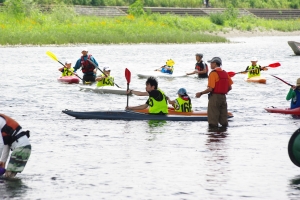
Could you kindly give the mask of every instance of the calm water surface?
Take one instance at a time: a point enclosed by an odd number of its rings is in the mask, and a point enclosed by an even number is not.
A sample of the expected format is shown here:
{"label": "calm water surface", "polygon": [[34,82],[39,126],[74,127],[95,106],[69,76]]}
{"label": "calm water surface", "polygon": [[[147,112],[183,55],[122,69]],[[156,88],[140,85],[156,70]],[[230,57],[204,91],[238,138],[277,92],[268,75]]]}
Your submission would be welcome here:
{"label": "calm water surface", "polygon": [[[300,126],[300,121],[285,115],[267,113],[264,108],[269,106],[288,107],[290,103],[284,99],[290,87],[269,75],[274,74],[293,84],[299,76],[300,57],[294,56],[292,50],[286,42],[290,40],[300,41],[300,36],[292,37],[269,37],[231,38],[232,43],[220,44],[150,45],[89,45],[89,52],[94,55],[101,67],[110,66],[116,83],[125,88],[124,68],[128,68],[132,75],[130,86],[134,89],[143,91],[145,87],[145,79],[140,79],[135,75],[140,72],[149,72],[164,64],[166,60],[172,58],[176,62],[175,71],[183,73],[193,70],[195,61],[194,53],[204,53],[204,61],[219,55],[223,60],[223,68],[228,71],[240,72],[244,70],[253,56],[258,57],[260,66],[280,62],[282,66],[262,73],[267,79],[267,84],[263,85],[245,82],[242,74],[235,75],[233,89],[228,96],[228,109],[235,115],[225,133],[208,130],[207,122],[169,122],[135,121],[78,120],[61,113],[65,109],[83,111],[124,109],[126,105],[126,96],[93,93],[80,91],[78,85],[61,84],[56,80],[60,74],[57,70],[61,65],[51,59],[44,53],[49,49],[63,62],[67,59],[73,60],[74,65],[80,54],[82,46],[50,47],[2,47],[0,56],[1,90],[1,112],[13,117],[26,129],[31,130],[32,155],[24,171],[13,180],[0,179],[0,199],[218,199],[300,199],[300,169],[290,161],[287,151],[287,145],[291,135]],[[184,86],[192,97],[194,110],[206,110],[208,100],[206,95],[197,100],[193,94],[206,88],[207,80],[200,80],[194,77],[173,79],[158,79],[159,85],[173,100],[179,87]],[[146,101],[146,97],[132,96],[129,100],[129,105],[140,105]]]}

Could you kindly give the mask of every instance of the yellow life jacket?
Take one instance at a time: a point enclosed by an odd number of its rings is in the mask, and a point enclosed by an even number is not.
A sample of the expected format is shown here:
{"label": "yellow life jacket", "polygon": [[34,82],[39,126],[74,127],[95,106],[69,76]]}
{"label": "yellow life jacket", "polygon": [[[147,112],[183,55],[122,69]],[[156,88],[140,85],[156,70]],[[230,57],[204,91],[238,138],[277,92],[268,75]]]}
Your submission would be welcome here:
{"label": "yellow life jacket", "polygon": [[111,76],[105,77],[105,75],[103,74],[101,76],[106,78],[103,78],[103,79],[97,82],[97,87],[108,86],[114,86],[114,78]]}
{"label": "yellow life jacket", "polygon": [[164,93],[164,92],[159,89],[157,89],[158,91],[162,93],[163,99],[161,101],[157,101],[152,97],[149,98],[149,113],[153,114],[157,114],[162,113],[167,114],[168,112],[168,106],[166,97]]}
{"label": "yellow life jacket", "polygon": [[185,100],[180,97],[176,99],[177,103],[176,103],[174,108],[176,112],[191,112],[192,110],[192,105],[190,99],[186,100]]}
{"label": "yellow life jacket", "polygon": [[248,78],[259,76],[260,76],[260,69],[259,65],[254,66],[250,65],[248,67]]}
{"label": "yellow life jacket", "polygon": [[74,71],[74,69],[75,68],[71,67],[69,69],[65,67],[64,67],[62,72],[62,76],[72,76]]}

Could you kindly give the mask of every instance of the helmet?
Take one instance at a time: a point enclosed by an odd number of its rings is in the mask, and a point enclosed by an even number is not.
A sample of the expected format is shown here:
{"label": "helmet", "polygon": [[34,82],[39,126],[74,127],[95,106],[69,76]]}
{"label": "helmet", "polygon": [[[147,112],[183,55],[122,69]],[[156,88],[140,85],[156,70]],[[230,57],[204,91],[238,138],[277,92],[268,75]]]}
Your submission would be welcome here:
{"label": "helmet", "polygon": [[178,94],[181,95],[186,95],[187,93],[186,89],[185,88],[181,88],[178,90]]}

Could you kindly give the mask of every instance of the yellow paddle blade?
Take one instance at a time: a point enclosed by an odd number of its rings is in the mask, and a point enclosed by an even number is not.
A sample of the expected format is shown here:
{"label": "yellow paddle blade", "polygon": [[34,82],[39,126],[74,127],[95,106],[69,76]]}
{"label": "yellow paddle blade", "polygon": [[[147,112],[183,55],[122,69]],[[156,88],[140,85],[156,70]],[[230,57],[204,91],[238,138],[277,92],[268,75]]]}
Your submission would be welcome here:
{"label": "yellow paddle blade", "polygon": [[52,53],[53,52],[48,51],[45,53],[51,58],[56,61],[58,61],[57,57]]}

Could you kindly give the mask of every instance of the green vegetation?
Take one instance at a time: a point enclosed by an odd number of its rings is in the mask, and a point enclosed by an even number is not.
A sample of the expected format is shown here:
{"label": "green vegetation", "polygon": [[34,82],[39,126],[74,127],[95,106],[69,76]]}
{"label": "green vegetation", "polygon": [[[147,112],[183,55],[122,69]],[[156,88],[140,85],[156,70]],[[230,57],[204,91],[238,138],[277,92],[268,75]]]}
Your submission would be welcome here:
{"label": "green vegetation", "polygon": [[5,3],[5,12],[0,12],[0,36],[0,44],[3,45],[33,44],[37,45],[48,44],[87,43],[100,43],[104,44],[117,43],[185,43],[208,42],[227,42],[226,38],[215,36],[215,32],[223,31],[224,32],[229,29],[235,29],[245,31],[249,31],[258,29],[262,31],[267,30],[292,31],[300,30],[300,20],[283,20],[271,20],[259,19],[249,16],[238,18],[237,10],[233,8],[229,8],[223,13],[218,13],[214,14],[209,17],[200,17],[167,15],[151,14],[142,12],[141,7],[141,2],[137,2],[130,7],[130,15],[123,17],[110,18],[86,16],[77,16],[73,8],[62,4],[54,8],[51,13],[41,13],[36,7],[34,3],[29,4],[24,2],[31,0],[10,0]]}

